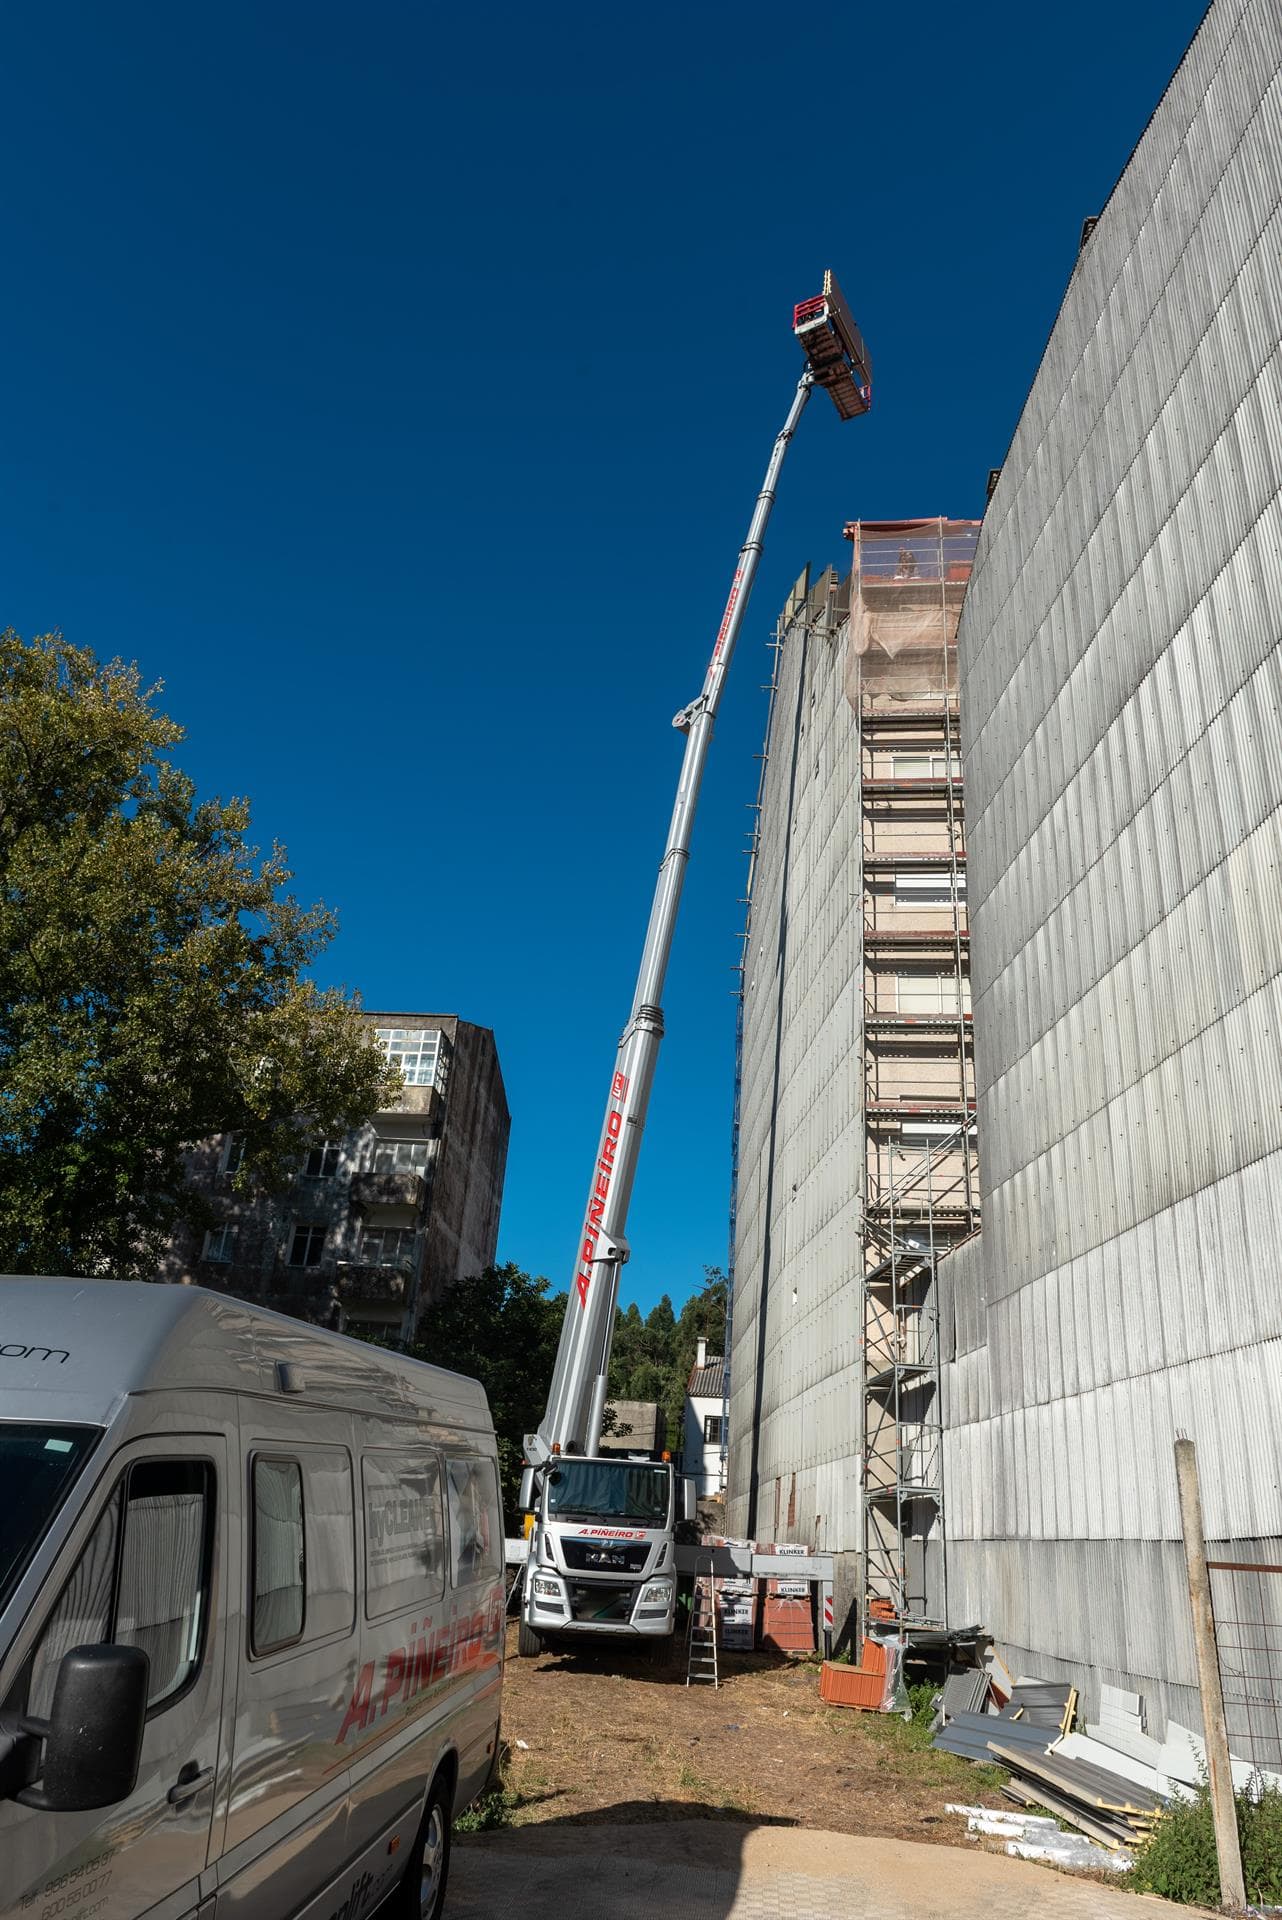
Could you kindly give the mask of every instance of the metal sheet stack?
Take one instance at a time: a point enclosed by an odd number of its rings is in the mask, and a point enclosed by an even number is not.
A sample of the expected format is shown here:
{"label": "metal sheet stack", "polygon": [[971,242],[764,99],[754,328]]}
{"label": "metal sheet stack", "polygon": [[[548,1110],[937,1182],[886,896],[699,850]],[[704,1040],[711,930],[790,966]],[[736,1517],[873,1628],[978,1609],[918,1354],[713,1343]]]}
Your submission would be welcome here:
{"label": "metal sheet stack", "polygon": [[998,1738],[989,1743],[993,1758],[1011,1769],[1011,1780],[1003,1790],[1008,1797],[1025,1806],[1043,1806],[1108,1848],[1142,1846],[1165,1802],[1155,1790],[1142,1787],[1088,1761],[1069,1758],[1054,1747],[1043,1753],[1012,1745]]}

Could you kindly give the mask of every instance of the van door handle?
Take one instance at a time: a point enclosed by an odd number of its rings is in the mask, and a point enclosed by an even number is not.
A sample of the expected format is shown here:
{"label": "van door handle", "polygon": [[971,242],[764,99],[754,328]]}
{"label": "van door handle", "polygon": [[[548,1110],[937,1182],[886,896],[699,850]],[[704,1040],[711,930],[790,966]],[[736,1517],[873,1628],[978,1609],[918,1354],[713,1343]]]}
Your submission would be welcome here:
{"label": "van door handle", "polygon": [[214,1776],[214,1770],[211,1766],[198,1770],[194,1762],[183,1767],[176,1782],[169,1790],[167,1796],[168,1803],[172,1805],[181,1805],[191,1798],[211,1782]]}

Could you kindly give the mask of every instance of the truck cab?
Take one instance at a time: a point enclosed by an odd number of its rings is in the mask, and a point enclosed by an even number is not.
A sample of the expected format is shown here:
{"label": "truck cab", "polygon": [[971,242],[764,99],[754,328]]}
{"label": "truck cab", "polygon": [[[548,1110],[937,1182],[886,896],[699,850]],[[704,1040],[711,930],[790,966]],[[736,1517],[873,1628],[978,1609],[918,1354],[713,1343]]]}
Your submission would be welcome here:
{"label": "truck cab", "polygon": [[679,1491],[671,1462],[642,1456],[554,1455],[533,1477],[533,1506],[520,1618],[519,1649],[524,1656],[538,1653],[544,1645],[613,1638],[656,1641],[672,1636],[676,1596],[675,1532]]}

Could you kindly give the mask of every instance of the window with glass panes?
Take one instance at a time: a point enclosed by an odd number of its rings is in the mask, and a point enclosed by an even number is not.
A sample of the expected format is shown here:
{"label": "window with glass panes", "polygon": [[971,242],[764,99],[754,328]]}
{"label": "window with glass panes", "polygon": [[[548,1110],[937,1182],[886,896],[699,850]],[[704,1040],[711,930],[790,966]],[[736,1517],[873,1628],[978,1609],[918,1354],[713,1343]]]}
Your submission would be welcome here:
{"label": "window with glass panes", "polygon": [[325,1142],[312,1147],[307,1156],[304,1169],[305,1178],[330,1178],[338,1172],[341,1150],[339,1143]]}
{"label": "window with glass panes", "polygon": [[892,777],[896,779],[945,779],[951,773],[954,778],[960,777],[962,772],[960,755],[954,751],[951,755],[942,751],[916,753],[897,753],[892,756]]}
{"label": "window with glass panes", "polygon": [[373,1171],[380,1173],[409,1172],[423,1173],[427,1168],[429,1143],[424,1140],[390,1140],[380,1139],[375,1142],[373,1158]]}
{"label": "window with glass panes", "polygon": [[288,1261],[289,1266],[308,1268],[318,1266],[321,1262],[325,1241],[325,1226],[300,1224],[295,1226]]}
{"label": "window with glass panes", "polygon": [[202,1257],[210,1262],[221,1263],[230,1263],[234,1256],[235,1227],[228,1223],[206,1231]]}
{"label": "window with glass panes", "polygon": [[413,1251],[414,1231],[411,1227],[366,1228],[362,1235],[360,1247],[360,1258],[363,1265],[374,1267],[397,1267],[409,1262]]}
{"label": "window with glass panes", "polygon": [[380,1028],[374,1031],[390,1063],[400,1069],[408,1086],[437,1084],[442,1035],[438,1029]]}
{"label": "window with glass panes", "polygon": [[[904,1014],[925,1015],[940,1015],[955,1014],[959,1011],[958,993],[959,981],[955,972],[947,973],[923,970],[899,973],[896,980],[897,994],[897,1011]],[[970,985],[968,979],[961,979],[961,1011],[970,1012]]]}

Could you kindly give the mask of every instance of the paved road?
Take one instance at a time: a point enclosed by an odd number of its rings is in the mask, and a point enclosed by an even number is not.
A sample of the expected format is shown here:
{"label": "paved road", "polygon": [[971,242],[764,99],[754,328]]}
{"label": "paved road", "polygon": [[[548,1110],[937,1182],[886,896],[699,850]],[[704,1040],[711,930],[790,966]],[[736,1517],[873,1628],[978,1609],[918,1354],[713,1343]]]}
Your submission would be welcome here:
{"label": "paved road", "polygon": [[996,1854],[908,1842],[730,1822],[694,1821],[622,1826],[579,1822],[466,1838],[455,1845],[445,1920],[654,1920],[659,1913],[667,1920],[1134,1920],[1166,1914],[1188,1920],[1191,1910],[1148,1899],[1140,1907],[1131,1894]]}

